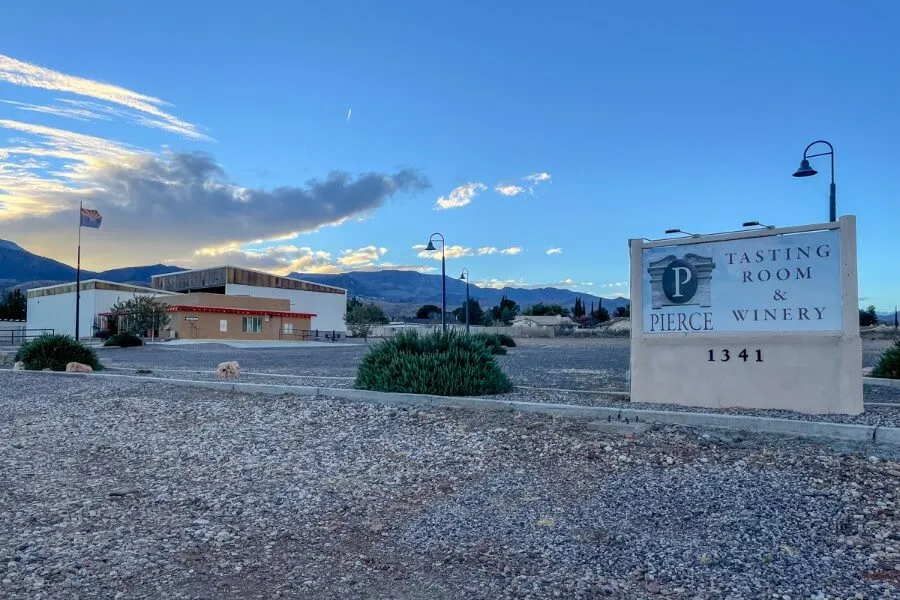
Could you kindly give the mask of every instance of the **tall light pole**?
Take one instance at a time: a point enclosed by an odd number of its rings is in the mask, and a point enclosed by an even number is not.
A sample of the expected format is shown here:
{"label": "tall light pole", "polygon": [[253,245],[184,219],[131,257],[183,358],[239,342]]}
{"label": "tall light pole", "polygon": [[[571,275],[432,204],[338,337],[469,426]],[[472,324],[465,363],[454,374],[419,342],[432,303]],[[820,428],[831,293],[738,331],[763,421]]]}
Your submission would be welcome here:
{"label": "tall light pole", "polygon": [[470,332],[469,300],[469,273],[468,269],[464,268],[460,276],[460,280],[465,280],[466,284],[466,295],[465,312],[465,316],[466,334],[468,335]]}
{"label": "tall light pole", "polygon": [[439,233],[434,233],[430,236],[426,251],[435,251],[436,249],[433,242],[436,237],[440,239],[442,246],[441,253],[442,297],[442,306],[441,317],[442,331],[446,332],[447,328],[446,323],[446,316],[447,312],[446,303],[446,280],[445,257],[445,240],[443,234]]}
{"label": "tall light pole", "polygon": [[[831,178],[829,200],[829,218],[831,222],[837,221],[836,212],[836,188],[834,178],[834,152],[832,144],[825,140],[818,140],[809,144],[804,151],[800,166],[793,174],[794,177],[806,177],[813,176],[819,172],[811,167],[808,159],[820,156],[830,156],[831,160]],[[808,154],[809,150],[816,144],[826,144],[830,151],[813,154]]]}

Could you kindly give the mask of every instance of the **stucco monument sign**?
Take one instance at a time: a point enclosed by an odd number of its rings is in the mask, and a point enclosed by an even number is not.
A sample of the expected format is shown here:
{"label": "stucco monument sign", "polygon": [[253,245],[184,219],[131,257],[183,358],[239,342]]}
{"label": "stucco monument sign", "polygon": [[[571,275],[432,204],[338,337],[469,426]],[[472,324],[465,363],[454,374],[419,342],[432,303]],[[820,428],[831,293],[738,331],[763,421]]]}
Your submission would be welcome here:
{"label": "stucco monument sign", "polygon": [[855,217],[847,216],[833,223],[651,241],[631,240],[631,400],[708,407],[776,408],[814,414],[827,413],[862,413],[861,343],[858,324]]}

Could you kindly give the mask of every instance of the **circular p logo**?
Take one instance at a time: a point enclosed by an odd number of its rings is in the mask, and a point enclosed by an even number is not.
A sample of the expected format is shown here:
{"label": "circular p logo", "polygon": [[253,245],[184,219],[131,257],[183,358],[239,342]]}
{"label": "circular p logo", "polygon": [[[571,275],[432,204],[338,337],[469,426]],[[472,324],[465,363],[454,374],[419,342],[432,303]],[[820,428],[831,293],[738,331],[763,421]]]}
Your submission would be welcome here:
{"label": "circular p logo", "polygon": [[664,270],[662,278],[663,291],[668,300],[673,303],[680,304],[690,301],[694,296],[697,290],[698,284],[698,278],[696,270],[692,263],[683,259],[676,259],[669,264]]}

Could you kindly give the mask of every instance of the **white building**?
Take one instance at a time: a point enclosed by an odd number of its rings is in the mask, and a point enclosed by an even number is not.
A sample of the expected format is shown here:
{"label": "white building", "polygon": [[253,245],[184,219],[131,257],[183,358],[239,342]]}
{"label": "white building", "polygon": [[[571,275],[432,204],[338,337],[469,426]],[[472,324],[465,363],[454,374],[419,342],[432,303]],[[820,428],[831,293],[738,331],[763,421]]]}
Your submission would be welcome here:
{"label": "white building", "polygon": [[153,276],[151,285],[154,289],[180,293],[203,292],[246,297],[287,299],[290,303],[290,312],[312,314],[311,325],[312,330],[339,332],[343,335],[346,331],[345,317],[347,302],[345,289],[228,265]]}
{"label": "white building", "polygon": [[[27,328],[31,336],[38,330],[51,330],[55,333],[75,335],[76,291],[75,282],[31,289],[27,291]],[[144,295],[154,296],[170,295],[170,292],[149,288],[94,279],[81,281],[79,320],[79,337],[89,337],[95,334],[94,326],[97,316],[102,313],[108,312],[115,303]]]}

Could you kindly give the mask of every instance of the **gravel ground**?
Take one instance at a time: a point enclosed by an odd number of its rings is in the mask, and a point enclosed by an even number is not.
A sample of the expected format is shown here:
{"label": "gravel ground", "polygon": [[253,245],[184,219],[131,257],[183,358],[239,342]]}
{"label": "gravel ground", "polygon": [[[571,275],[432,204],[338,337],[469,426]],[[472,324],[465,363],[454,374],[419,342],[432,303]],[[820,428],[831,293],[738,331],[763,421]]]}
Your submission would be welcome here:
{"label": "gravel ground", "polygon": [[514,414],[419,410],[291,397],[258,396],[87,378],[34,377],[0,373],[0,594],[3,598],[92,599],[394,598],[398,599],[513,598],[896,598],[900,597],[900,462],[897,448],[660,428],[628,438],[593,431],[585,424]]}

